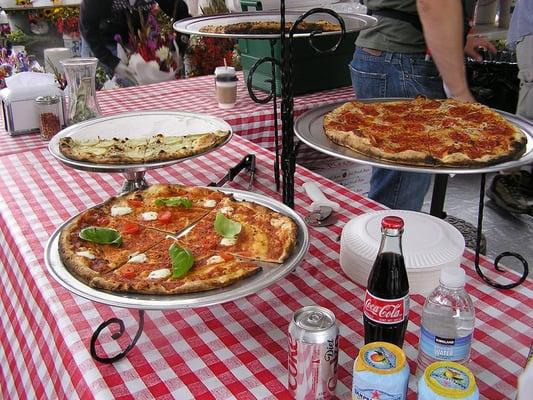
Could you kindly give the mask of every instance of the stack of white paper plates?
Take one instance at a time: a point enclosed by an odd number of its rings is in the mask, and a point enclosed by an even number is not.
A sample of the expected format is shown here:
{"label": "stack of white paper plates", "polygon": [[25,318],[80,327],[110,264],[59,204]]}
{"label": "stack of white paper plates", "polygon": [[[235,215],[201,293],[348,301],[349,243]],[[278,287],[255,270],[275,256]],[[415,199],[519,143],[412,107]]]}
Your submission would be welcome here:
{"label": "stack of white paper plates", "polygon": [[402,242],[404,257],[408,275],[411,294],[427,294],[438,285],[440,272],[443,267],[459,265],[465,246],[464,238],[456,228],[441,219],[423,213],[400,210],[385,210],[364,214],[353,219],[346,224],[341,235],[340,258],[341,267],[348,277],[357,283],[366,287],[370,271],[378,252],[381,238],[381,220],[386,216],[393,215],[401,217],[405,222]]}

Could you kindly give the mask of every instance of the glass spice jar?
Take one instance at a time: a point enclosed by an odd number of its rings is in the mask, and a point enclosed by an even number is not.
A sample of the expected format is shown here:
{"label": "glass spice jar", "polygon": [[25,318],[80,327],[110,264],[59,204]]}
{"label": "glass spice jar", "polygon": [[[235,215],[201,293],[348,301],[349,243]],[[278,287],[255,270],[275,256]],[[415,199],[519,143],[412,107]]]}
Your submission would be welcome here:
{"label": "glass spice jar", "polygon": [[61,130],[61,121],[60,117],[61,109],[61,105],[59,96],[40,96],[36,98],[38,116],[41,138],[45,140],[49,140],[57,133]]}

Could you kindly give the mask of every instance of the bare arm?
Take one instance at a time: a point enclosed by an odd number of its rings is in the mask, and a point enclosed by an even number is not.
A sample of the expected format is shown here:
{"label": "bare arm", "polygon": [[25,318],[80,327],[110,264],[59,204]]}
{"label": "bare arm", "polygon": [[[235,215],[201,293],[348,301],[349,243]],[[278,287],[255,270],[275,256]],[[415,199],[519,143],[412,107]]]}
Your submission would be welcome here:
{"label": "bare arm", "polygon": [[446,86],[452,97],[465,101],[475,101],[468,87],[466,76],[463,54],[463,37],[462,8],[460,0],[417,0],[417,5],[418,11],[423,27],[425,40]]}

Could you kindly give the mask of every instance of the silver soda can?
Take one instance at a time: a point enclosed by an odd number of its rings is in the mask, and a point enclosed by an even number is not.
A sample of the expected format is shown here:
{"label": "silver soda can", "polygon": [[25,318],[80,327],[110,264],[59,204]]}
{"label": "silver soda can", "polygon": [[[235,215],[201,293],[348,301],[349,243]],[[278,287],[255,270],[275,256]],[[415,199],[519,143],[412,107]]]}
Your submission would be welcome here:
{"label": "silver soda can", "polygon": [[338,335],[339,331],[334,314],[328,309],[317,306],[307,306],[296,311],[289,326],[288,379],[288,387],[294,399],[299,400],[307,399],[311,400],[328,399],[334,398],[337,381],[338,347]]}

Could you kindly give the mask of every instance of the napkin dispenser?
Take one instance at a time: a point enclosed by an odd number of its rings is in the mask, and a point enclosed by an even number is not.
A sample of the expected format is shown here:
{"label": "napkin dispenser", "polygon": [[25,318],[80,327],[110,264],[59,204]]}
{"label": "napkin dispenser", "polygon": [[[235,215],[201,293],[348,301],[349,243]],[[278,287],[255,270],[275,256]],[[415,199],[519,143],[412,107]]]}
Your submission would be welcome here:
{"label": "napkin dispenser", "polygon": [[[64,100],[63,91],[59,89],[56,85],[38,85],[40,86],[28,87],[5,88],[0,91],[0,96],[4,120],[4,127],[8,134],[14,136],[22,134],[39,132],[39,117],[35,100],[38,96],[51,96],[55,95],[60,97],[62,104],[64,104]],[[62,111],[60,117],[61,125],[64,126],[64,116]]]}

